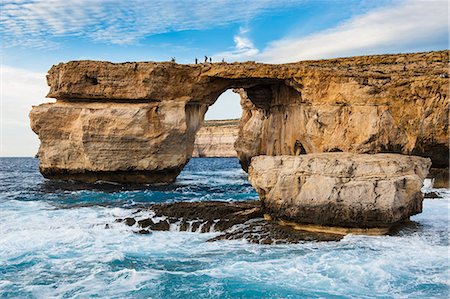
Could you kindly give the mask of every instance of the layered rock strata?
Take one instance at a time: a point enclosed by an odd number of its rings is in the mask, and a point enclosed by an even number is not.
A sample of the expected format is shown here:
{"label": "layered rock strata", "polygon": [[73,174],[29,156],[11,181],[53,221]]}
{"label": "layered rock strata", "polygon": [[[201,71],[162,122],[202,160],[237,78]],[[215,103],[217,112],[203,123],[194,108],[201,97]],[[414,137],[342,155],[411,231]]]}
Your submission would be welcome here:
{"label": "layered rock strata", "polygon": [[[253,158],[249,170],[249,178],[260,197],[264,211],[274,218],[279,219],[288,223],[327,226],[336,226],[344,228],[385,228],[405,220],[411,216],[422,211],[423,195],[420,191],[431,164],[430,159],[426,158],[393,154],[379,154],[322,153],[297,156],[261,156]],[[309,226],[310,229],[320,230],[319,227]],[[308,225],[303,228],[308,230]]]}
{"label": "layered rock strata", "polygon": [[236,157],[236,151],[234,147],[238,134],[239,128],[238,126],[239,120],[212,120],[208,121],[205,121],[203,125],[196,135],[193,154],[192,152],[192,157]]}
{"label": "layered rock strata", "polygon": [[260,155],[298,155],[306,153],[333,152],[371,153],[391,152],[431,157],[434,167],[448,167],[448,114],[449,106],[448,51],[424,53],[357,57],[276,65],[251,63],[223,63],[188,65],[155,62],[115,63],[96,61],[74,61],[53,66],[46,77],[51,90],[47,97],[56,98],[57,102],[33,107],[30,116],[32,128],[42,142],[39,150],[40,168],[44,176],[52,178],[70,178],[86,181],[106,180],[124,182],[165,183],[173,181],[192,155],[196,133],[202,125],[205,112],[225,90],[232,88],[240,90],[243,111],[235,150],[245,171],[252,157]]}

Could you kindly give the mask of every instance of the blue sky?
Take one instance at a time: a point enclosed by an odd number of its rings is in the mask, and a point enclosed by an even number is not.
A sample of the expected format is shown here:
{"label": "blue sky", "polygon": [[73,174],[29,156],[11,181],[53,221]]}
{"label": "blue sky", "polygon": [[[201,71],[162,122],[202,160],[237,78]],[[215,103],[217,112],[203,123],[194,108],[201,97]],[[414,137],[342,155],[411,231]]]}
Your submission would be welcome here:
{"label": "blue sky", "polygon": [[[29,128],[28,115],[31,106],[51,100],[44,98],[48,88],[45,82],[45,72],[54,64],[64,61],[86,59],[116,61],[165,61],[175,56],[178,63],[192,63],[197,56],[201,60],[204,55],[212,56],[216,62],[224,58],[229,62],[250,60],[269,63],[279,63],[303,60],[373,54],[426,51],[448,49],[448,4],[446,0],[382,0],[376,1],[360,0],[284,0],[256,0],[252,1],[222,0],[177,0],[130,1],[108,0],[25,0],[17,1],[1,0],[0,32],[2,45],[1,60],[2,69],[1,156],[31,156],[37,151],[38,140]],[[240,111],[237,97],[228,91],[210,110],[206,118],[220,118],[239,117]]]}

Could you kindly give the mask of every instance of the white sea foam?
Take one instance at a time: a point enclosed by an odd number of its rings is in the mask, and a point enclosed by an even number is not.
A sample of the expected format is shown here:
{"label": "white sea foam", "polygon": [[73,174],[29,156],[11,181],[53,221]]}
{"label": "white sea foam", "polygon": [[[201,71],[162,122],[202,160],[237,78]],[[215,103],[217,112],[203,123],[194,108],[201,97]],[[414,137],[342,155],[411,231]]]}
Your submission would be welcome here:
{"label": "white sea foam", "polygon": [[[134,210],[93,206],[61,209],[42,201],[4,201],[0,210],[0,265],[2,269],[0,281],[0,293],[15,297],[33,296],[39,298],[81,297],[97,296],[107,298],[159,296],[173,293],[174,297],[191,296],[188,294],[203,294],[199,297],[228,296],[245,297],[246,291],[259,292],[285,297],[300,295],[307,297],[347,296],[357,298],[384,297],[404,298],[437,297],[445,295],[450,286],[448,233],[450,196],[448,190],[430,189],[444,195],[444,199],[427,199],[424,203],[424,212],[411,219],[419,224],[417,229],[403,232],[399,235],[374,237],[349,235],[339,242],[309,242],[293,245],[262,245],[250,244],[243,240],[210,242],[204,242],[214,235],[184,232],[154,232],[149,235],[133,234],[135,228],[114,222],[116,218],[133,217],[140,219],[155,216],[150,212],[142,211],[133,215]],[[105,230],[105,224],[109,224],[111,228]]]}

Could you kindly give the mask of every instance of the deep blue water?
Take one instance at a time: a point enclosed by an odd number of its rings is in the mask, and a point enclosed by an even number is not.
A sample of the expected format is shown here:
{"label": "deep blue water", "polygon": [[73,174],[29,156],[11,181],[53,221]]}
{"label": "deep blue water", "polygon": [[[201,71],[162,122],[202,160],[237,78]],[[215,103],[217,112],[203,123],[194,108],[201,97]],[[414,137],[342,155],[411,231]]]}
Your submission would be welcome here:
{"label": "deep blue water", "polygon": [[0,297],[9,298],[218,298],[448,298],[450,279],[449,246],[449,215],[450,191],[445,189],[435,189],[445,198],[425,200],[423,213],[412,218],[417,224],[415,229],[404,229],[396,236],[347,236],[339,242],[308,242],[292,245],[258,245],[240,241],[204,242],[215,233],[155,232],[150,235],[138,235],[121,223],[116,223],[109,229],[104,228],[106,223],[112,224],[116,218],[131,215],[142,203],[211,200],[241,200],[256,199],[257,195],[247,180],[236,159],[222,159],[202,158],[191,160],[174,185],[162,187],[123,187],[119,185],[66,183],[42,179],[38,171],[38,160],[31,158],[0,158]]}

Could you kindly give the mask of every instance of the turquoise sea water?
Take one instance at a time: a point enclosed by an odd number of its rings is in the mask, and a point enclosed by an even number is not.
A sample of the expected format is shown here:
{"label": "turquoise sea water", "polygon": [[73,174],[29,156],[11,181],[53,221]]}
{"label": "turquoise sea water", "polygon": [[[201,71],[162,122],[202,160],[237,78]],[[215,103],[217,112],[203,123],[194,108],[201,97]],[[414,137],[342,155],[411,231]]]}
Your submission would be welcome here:
{"label": "turquoise sea water", "polygon": [[447,298],[450,292],[449,233],[450,191],[445,189],[435,189],[445,198],[424,200],[424,213],[411,217],[416,224],[404,229],[394,236],[347,236],[339,242],[308,242],[292,245],[260,245],[239,241],[204,242],[215,233],[155,232],[150,235],[135,235],[130,228],[120,223],[114,223],[110,229],[105,229],[105,223],[113,223],[116,218],[131,215],[142,203],[211,200],[241,200],[256,199],[257,195],[248,182],[236,159],[193,158],[174,185],[156,188],[145,187],[125,188],[119,185],[103,184],[90,185],[43,180],[38,171],[38,160],[31,158],[0,158],[0,297],[5,298],[274,298]]}

